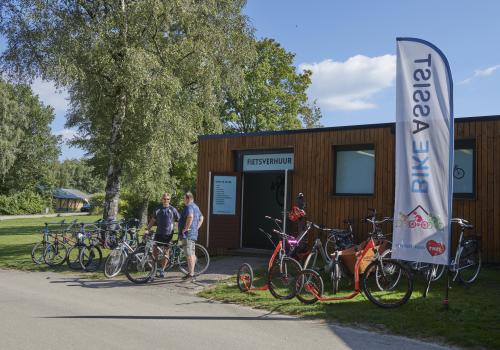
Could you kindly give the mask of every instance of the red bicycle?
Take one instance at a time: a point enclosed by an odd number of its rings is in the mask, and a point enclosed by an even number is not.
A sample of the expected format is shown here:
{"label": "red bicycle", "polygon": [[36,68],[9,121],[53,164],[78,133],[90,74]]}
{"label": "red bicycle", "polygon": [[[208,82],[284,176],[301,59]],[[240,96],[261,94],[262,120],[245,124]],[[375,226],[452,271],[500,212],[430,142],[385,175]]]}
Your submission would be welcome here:
{"label": "red bicycle", "polygon": [[[241,292],[256,291],[263,291],[268,290],[275,298],[284,300],[291,299],[295,296],[296,290],[295,278],[302,269],[298,261],[291,257],[294,253],[294,248],[297,247],[307,234],[310,229],[310,224],[303,233],[297,238],[284,233],[274,228],[273,232],[280,237],[279,243],[275,244],[270,234],[259,228],[259,229],[271,242],[275,247],[267,266],[267,283],[260,287],[253,287],[254,277],[253,270],[250,264],[245,263],[240,266],[237,276],[237,285]],[[282,220],[270,218],[266,216],[267,219],[273,220],[279,229]]]}
{"label": "red bicycle", "polygon": [[[354,282],[354,289],[350,294],[336,297],[323,297],[324,287],[323,279],[319,273],[310,269],[305,269],[299,272],[295,279],[296,283],[296,296],[302,303],[311,304],[320,301],[335,301],[352,299],[362,292],[365,294],[368,299],[379,307],[388,308],[392,308],[400,306],[406,303],[411,296],[413,289],[413,283],[412,276],[409,270],[406,266],[395,260],[384,258],[379,254],[379,247],[376,241],[377,237],[377,232],[372,232],[366,241],[355,249]],[[351,248],[344,250],[335,252],[330,264],[333,269],[333,262],[344,253],[350,252]],[[364,220],[371,222],[375,220],[375,212],[373,216]]]}

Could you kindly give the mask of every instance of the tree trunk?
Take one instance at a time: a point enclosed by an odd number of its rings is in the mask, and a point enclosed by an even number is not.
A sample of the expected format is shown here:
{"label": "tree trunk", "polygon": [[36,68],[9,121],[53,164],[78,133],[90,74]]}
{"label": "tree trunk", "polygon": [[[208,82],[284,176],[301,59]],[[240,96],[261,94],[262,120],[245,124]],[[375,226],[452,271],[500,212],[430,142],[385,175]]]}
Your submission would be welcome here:
{"label": "tree trunk", "polygon": [[147,224],[148,220],[148,211],[149,201],[148,199],[144,199],[141,205],[140,211],[139,212],[139,216],[141,225],[143,224]]}
{"label": "tree trunk", "polygon": [[103,220],[112,219],[116,219],[118,213],[119,205],[119,200],[121,184],[121,165],[110,161],[108,169],[105,199],[103,215]]}
{"label": "tree trunk", "polygon": [[118,114],[113,118],[109,150],[109,161],[107,177],[105,200],[103,215],[103,219],[116,219],[118,212],[120,191],[121,187],[122,164],[119,156],[121,152],[122,129],[122,125],[126,115],[127,103],[126,95],[123,92],[120,97],[120,109]]}

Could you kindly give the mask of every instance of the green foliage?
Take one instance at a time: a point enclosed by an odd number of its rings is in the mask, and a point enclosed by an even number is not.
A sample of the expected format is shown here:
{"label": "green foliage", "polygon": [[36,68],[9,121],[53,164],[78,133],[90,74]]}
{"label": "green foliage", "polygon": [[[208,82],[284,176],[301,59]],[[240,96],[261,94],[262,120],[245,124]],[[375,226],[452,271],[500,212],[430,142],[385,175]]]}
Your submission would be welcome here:
{"label": "green foliage", "polygon": [[298,129],[302,127],[300,116],[305,116],[304,121],[305,126],[316,125],[321,117],[320,109],[315,106],[308,107],[306,91],[311,82],[311,72],[307,70],[302,73],[297,73],[293,61],[295,55],[282,48],[279,43],[271,39],[264,39],[256,43],[257,56],[251,64],[246,67],[243,89],[229,92],[222,113],[222,120],[227,132],[250,132],[268,130]]}
{"label": "green foliage", "polygon": [[[101,192],[93,194],[89,201],[91,208],[90,214],[93,215],[102,215],[103,213],[105,198],[105,194],[104,192]],[[120,214],[121,216],[124,211],[126,211],[128,207],[128,203],[126,199],[124,199],[120,198],[119,207],[120,205]]]}
{"label": "green foliage", "polygon": [[51,208],[51,203],[50,199],[44,197],[39,194],[29,191],[24,191],[9,195],[0,195],[0,215],[13,215],[34,214],[38,214],[45,213],[46,208]]}
{"label": "green foliage", "polygon": [[304,109],[301,115],[302,122],[305,128],[318,128],[323,126],[320,122],[322,115],[321,111],[317,104],[316,100],[314,100],[312,104],[307,108]]}
{"label": "green foliage", "polygon": [[95,171],[94,167],[90,165],[86,159],[72,159],[70,160],[65,160],[62,162],[57,162],[52,170],[55,181],[55,186],[63,188],[74,188],[89,194],[95,193],[104,190],[105,184],[104,176],[100,175]]}
{"label": "green foliage", "polygon": [[59,138],[51,134],[50,123],[54,120],[53,108],[44,106],[34,94],[28,85],[18,85],[10,84],[0,80],[0,150],[0,193],[13,193],[24,190],[35,191],[35,189],[49,189],[54,185],[51,170],[56,162],[59,154]]}
{"label": "green foliage", "polygon": [[78,134],[73,143],[85,149],[97,171],[107,175],[105,216],[116,216],[118,198],[123,176],[127,177],[127,183],[146,199],[153,197],[159,190],[173,185],[177,181],[170,176],[174,162],[184,160],[190,165],[196,153],[189,143],[195,141],[198,134],[222,130],[219,113],[227,91],[237,91],[243,84],[242,68],[254,54],[252,32],[242,11],[245,0],[222,0],[215,2],[146,0],[140,1],[81,2],[25,0],[4,0],[0,22],[0,32],[7,38],[7,48],[2,56],[5,73],[19,79],[42,76],[68,89],[72,108],[68,116],[67,126],[78,128]]}

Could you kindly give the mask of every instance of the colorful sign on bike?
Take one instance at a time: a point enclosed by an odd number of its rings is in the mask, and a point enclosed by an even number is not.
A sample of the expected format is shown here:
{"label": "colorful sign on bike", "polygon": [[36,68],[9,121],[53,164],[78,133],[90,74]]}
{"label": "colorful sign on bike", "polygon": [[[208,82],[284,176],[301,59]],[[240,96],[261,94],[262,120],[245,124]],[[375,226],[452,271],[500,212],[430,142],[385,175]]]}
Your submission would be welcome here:
{"label": "colorful sign on bike", "polygon": [[394,221],[393,248],[392,256],[397,259],[442,264],[449,264],[450,221],[452,197],[453,161],[453,122],[452,91],[453,85],[450,69],[446,58],[440,50],[430,43],[419,39],[407,38],[398,38],[397,45],[396,161],[396,179]]}

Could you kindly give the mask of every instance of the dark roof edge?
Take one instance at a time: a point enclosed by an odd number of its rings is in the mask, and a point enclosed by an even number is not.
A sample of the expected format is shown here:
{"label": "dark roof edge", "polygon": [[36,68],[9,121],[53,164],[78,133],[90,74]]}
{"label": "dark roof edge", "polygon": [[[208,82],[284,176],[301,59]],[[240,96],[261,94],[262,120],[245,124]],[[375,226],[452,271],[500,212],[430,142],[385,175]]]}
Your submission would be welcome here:
{"label": "dark roof edge", "polygon": [[[367,129],[368,128],[378,128],[391,127],[395,125],[395,122],[390,122],[386,123],[364,124],[358,125],[354,125],[330,127],[326,127],[307,129],[284,130],[278,131],[265,131],[245,133],[212,134],[202,135],[198,135],[198,140],[212,139],[217,138],[232,138],[236,137],[259,136],[282,135],[309,133],[324,132],[342,130]],[[488,116],[483,116],[465,117],[455,118],[455,122],[485,121],[490,120],[500,120],[500,115],[490,115]]]}

